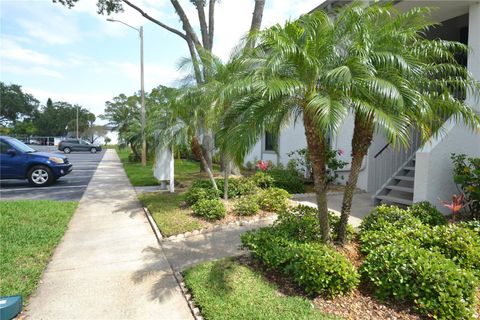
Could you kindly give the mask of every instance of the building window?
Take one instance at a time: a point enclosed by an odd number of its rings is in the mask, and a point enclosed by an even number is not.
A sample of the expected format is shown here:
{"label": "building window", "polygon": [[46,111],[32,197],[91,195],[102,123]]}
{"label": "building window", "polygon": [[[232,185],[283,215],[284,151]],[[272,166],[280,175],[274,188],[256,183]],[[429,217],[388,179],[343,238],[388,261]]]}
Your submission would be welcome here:
{"label": "building window", "polygon": [[276,151],[278,138],[277,136],[271,133],[266,131],[265,134],[265,140],[264,147],[264,151]]}

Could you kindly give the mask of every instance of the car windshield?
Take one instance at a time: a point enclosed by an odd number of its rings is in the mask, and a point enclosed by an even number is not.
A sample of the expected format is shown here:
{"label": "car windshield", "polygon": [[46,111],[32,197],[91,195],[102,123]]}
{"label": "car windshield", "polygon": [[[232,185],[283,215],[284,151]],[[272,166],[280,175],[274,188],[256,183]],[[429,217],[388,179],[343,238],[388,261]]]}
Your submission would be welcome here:
{"label": "car windshield", "polygon": [[85,144],[90,145],[90,142],[83,140],[81,140],[81,143]]}
{"label": "car windshield", "polygon": [[7,141],[8,143],[18,151],[25,153],[29,153],[36,152],[36,150],[32,148],[20,141],[14,138],[9,138]]}

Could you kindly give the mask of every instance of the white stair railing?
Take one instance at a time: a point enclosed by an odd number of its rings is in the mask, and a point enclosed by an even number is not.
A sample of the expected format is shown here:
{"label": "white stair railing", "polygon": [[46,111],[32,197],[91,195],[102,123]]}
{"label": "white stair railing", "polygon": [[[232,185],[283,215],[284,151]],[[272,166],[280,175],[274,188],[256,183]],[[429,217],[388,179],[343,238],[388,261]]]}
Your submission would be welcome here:
{"label": "white stair railing", "polygon": [[394,149],[391,144],[385,145],[373,158],[371,163],[372,167],[372,172],[371,189],[374,195],[378,195],[390,180],[394,174],[398,173],[399,169],[405,165],[407,161],[411,158],[421,145],[420,135],[417,130],[412,130],[411,141],[410,145],[406,147],[398,144]]}

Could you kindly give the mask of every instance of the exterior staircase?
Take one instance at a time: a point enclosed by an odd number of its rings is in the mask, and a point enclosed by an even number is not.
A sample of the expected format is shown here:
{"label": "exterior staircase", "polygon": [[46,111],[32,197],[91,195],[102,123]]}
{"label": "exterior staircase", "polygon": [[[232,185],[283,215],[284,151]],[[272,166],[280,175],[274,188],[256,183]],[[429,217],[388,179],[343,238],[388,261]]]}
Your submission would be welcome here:
{"label": "exterior staircase", "polygon": [[413,153],[386,182],[373,196],[374,204],[378,205],[383,203],[403,207],[411,206],[413,203],[415,173],[415,153]]}

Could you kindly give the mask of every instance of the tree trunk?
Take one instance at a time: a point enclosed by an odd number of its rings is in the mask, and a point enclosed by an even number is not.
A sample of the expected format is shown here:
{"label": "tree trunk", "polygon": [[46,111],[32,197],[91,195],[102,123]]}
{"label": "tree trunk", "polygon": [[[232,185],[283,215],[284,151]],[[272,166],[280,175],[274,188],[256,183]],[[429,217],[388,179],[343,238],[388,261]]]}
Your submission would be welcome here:
{"label": "tree trunk", "polygon": [[[212,134],[209,129],[204,129],[203,134],[202,146],[201,146],[203,154],[203,156],[205,159],[209,169],[213,171],[212,155],[213,145],[213,141]],[[204,170],[207,168],[203,168]]]}
{"label": "tree trunk", "polygon": [[304,124],[311,164],[313,169],[314,177],[314,185],[316,194],[318,210],[318,217],[320,224],[322,240],[327,243],[331,241],[330,231],[330,227],[328,219],[328,210],[326,192],[327,185],[326,180],[326,139],[318,132],[308,115],[304,113]]}
{"label": "tree trunk", "polygon": [[229,179],[230,163],[225,156],[224,161],[224,199],[227,200],[228,200],[228,185]]}
{"label": "tree trunk", "polygon": [[191,144],[192,151],[193,151],[195,156],[200,159],[201,165],[203,165],[206,169],[206,171],[212,184],[214,188],[214,189],[218,191],[218,187],[217,186],[212,172],[208,166],[206,160],[203,155],[202,149],[197,137],[195,135],[192,139]]}
{"label": "tree trunk", "polygon": [[352,146],[352,158],[350,174],[344,192],[339,226],[337,232],[337,237],[336,242],[342,245],[346,242],[346,229],[351,211],[351,208],[353,197],[356,187],[363,159],[367,153],[372,141],[374,125],[372,119],[369,117],[365,118],[355,114],[355,120],[354,131],[351,144]]}
{"label": "tree trunk", "polygon": [[[256,32],[260,30],[262,21],[264,8],[265,4],[265,0],[255,0],[255,4],[251,22],[250,33]],[[246,45],[247,48],[253,48],[255,45],[255,37],[250,37]]]}

